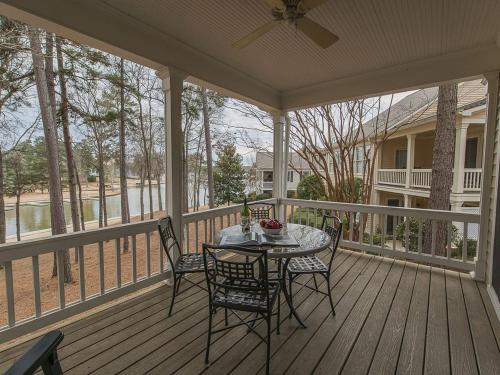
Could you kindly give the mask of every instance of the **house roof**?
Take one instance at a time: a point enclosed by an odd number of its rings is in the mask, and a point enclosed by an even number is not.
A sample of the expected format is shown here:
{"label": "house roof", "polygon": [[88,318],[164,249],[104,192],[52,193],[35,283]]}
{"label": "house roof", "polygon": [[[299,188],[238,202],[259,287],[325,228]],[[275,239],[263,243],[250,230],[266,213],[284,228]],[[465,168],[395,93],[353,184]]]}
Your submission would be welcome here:
{"label": "house roof", "polygon": [[430,86],[438,82],[474,77],[500,69],[500,48],[496,45],[500,26],[500,2],[488,0],[460,0],[446,1],[426,0],[412,1],[408,4],[393,0],[362,1],[342,0],[327,0],[308,12],[307,17],[339,36],[339,41],[326,49],[319,48],[291,23],[283,22],[244,49],[233,49],[232,43],[273,19],[268,1],[172,0],[73,0],[3,0],[0,4],[0,13],[48,30],[77,41],[159,69],[169,67],[182,71],[192,82],[201,83],[225,93],[246,99],[267,108],[292,109],[358,97]]}
{"label": "house roof", "polygon": [[[273,153],[269,152],[262,152],[258,151],[256,157],[256,168],[262,170],[273,170]],[[295,152],[290,152],[289,157],[291,165],[297,170],[301,170],[305,171],[310,170],[309,164]]]}
{"label": "house roof", "polygon": [[[365,134],[370,134],[379,133],[383,130],[388,116],[388,130],[397,130],[417,126],[422,123],[435,117],[437,113],[438,91],[438,86],[419,90],[407,96],[395,104],[389,109],[382,112],[377,118],[373,118],[364,124],[365,130]],[[487,87],[481,79],[462,82],[458,84],[457,101],[457,111],[460,112],[466,109],[470,109],[483,104],[487,93]]]}

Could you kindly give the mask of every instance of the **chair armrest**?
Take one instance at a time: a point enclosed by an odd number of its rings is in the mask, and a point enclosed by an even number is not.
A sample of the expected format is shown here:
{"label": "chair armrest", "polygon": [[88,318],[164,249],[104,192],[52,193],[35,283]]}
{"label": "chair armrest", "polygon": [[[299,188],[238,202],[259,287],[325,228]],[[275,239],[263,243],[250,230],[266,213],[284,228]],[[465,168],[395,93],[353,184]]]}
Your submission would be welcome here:
{"label": "chair armrest", "polygon": [[6,371],[5,375],[32,374],[40,367],[42,367],[45,374],[62,374],[57,357],[57,347],[62,341],[64,337],[63,333],[57,329],[46,334],[24,354]]}

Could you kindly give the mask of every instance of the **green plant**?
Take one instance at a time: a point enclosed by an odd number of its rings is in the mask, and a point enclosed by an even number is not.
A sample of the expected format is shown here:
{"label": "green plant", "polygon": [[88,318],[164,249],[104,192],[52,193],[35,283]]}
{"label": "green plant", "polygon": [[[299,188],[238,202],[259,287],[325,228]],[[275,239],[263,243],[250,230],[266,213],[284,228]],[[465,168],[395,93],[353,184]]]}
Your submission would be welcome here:
{"label": "green plant", "polygon": [[95,175],[90,175],[88,176],[87,177],[87,182],[93,183],[97,181],[97,179]]}
{"label": "green plant", "polygon": [[[473,239],[467,239],[467,259],[471,259],[475,257],[477,252],[477,240]],[[456,249],[452,249],[452,254],[450,255],[454,258],[461,258],[462,256],[463,242],[463,237],[456,242]]]}
{"label": "green plant", "polygon": [[[373,234],[373,237],[372,242],[373,240],[373,245],[377,246],[381,246],[382,244],[382,239],[383,237],[381,228],[378,225]],[[370,234],[368,233],[364,233],[363,236],[363,242],[369,244],[370,242]],[[387,234],[385,236],[385,242],[392,240],[392,236]]]}
{"label": "green plant", "polygon": [[295,223],[299,223],[307,225],[314,226],[320,228],[322,223],[323,217],[323,209],[303,208],[296,208],[293,213],[289,217],[289,221]]}
{"label": "green plant", "polygon": [[325,199],[326,194],[324,185],[321,179],[317,175],[312,174],[312,175],[307,176],[302,179],[297,186],[297,197],[300,199],[314,200],[318,200]]}
{"label": "green plant", "polygon": [[[397,240],[401,241],[403,247],[406,247],[406,234],[405,236],[406,221],[408,220],[409,231],[408,229],[409,250],[414,252],[418,251],[419,222],[416,218],[410,218],[397,225],[395,231]],[[457,227],[452,224],[451,227],[451,244],[457,244],[459,240],[458,231]],[[426,221],[422,221],[422,243],[429,226],[429,223]]]}

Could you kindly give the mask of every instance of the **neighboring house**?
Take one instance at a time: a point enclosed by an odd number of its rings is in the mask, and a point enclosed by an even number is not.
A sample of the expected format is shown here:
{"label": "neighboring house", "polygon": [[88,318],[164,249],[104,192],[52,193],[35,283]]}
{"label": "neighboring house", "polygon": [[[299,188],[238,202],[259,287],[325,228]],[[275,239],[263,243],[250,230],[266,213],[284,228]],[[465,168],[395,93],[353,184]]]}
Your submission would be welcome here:
{"label": "neighboring house", "polygon": [[[274,176],[273,175],[273,153],[269,152],[257,152],[256,159],[256,165],[257,193],[272,193]],[[310,174],[311,170],[307,162],[297,154],[290,151],[289,156],[290,163],[288,168],[287,187],[287,192],[295,192],[301,179]]]}
{"label": "neighboring house", "polygon": [[[389,131],[393,132],[379,149],[375,166],[374,188],[371,203],[390,206],[421,208],[428,208],[431,182],[433,150],[435,134],[438,88],[434,87],[416,91],[391,107],[388,124]],[[450,198],[452,211],[478,212],[482,177],[486,113],[486,102],[487,86],[480,80],[459,83],[458,95],[453,184]],[[387,232],[390,233],[396,224],[392,218],[387,218]],[[374,119],[364,126],[374,126]],[[380,115],[383,120],[387,115],[387,111]],[[469,231],[478,229],[469,227]]]}

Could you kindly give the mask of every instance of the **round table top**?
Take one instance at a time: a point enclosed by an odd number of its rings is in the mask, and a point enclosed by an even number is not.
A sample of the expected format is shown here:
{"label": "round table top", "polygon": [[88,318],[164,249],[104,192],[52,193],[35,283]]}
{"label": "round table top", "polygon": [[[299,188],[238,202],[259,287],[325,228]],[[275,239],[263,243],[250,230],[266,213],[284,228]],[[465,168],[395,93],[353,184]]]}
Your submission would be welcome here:
{"label": "round table top", "polygon": [[[330,236],[322,230],[312,227],[304,225],[289,223],[287,223],[286,228],[287,234],[296,239],[300,246],[298,247],[290,247],[286,248],[282,247],[268,247],[268,258],[289,258],[310,255],[321,251],[329,247],[331,242]],[[220,231],[219,238],[223,235],[236,235],[241,234],[241,225],[235,225],[230,227],[225,228]],[[259,233],[264,233],[258,223],[252,226],[252,231]]]}

